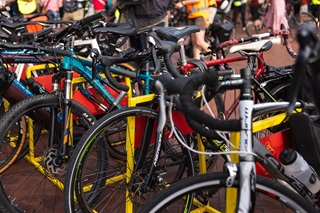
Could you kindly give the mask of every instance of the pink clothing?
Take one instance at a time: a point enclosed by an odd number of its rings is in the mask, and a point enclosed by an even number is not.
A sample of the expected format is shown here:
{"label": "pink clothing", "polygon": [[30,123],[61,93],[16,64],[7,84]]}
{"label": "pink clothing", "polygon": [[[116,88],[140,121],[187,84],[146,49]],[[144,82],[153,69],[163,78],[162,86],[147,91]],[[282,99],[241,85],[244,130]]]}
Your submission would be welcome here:
{"label": "pink clothing", "polygon": [[62,1],[60,0],[44,0],[43,7],[44,5],[45,9],[44,7],[45,11],[51,10],[54,11],[59,11],[59,9],[62,5]]}
{"label": "pink clothing", "polygon": [[279,30],[280,28],[281,23],[285,25],[286,29],[288,29],[288,22],[285,15],[286,11],[286,5],[285,0],[271,0],[271,4],[265,16],[264,23],[267,28],[271,28],[271,30]]}

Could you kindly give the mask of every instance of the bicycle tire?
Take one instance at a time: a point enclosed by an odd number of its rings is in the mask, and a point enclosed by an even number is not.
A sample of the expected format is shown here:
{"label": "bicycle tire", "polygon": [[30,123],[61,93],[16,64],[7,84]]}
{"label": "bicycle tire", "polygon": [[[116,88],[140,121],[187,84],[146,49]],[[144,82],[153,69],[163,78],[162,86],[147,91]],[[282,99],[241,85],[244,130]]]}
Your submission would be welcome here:
{"label": "bicycle tire", "polygon": [[[127,209],[126,212],[137,212],[142,204],[143,206],[147,200],[151,198],[153,194],[167,185],[177,181],[187,176],[193,176],[193,169],[192,158],[188,150],[184,148],[174,139],[170,140],[170,147],[169,142],[162,143],[163,147],[159,158],[159,170],[157,170],[159,184],[152,185],[148,190],[142,187],[143,183],[148,172],[152,157],[155,151],[152,143],[149,143],[146,153],[151,153],[143,159],[143,163],[141,167],[138,171],[129,171],[131,178],[124,174],[128,168],[125,161],[120,161],[109,156],[106,162],[99,162],[102,158],[95,160],[96,156],[89,154],[91,149],[98,143],[105,140],[107,130],[114,133],[118,125],[122,126],[127,124],[127,117],[134,117],[140,126],[135,128],[137,131],[146,129],[145,124],[146,118],[156,122],[158,115],[157,111],[144,107],[131,107],[114,111],[98,120],[96,124],[86,132],[77,146],[70,160],[69,167],[67,172],[64,192],[65,196],[65,212],[75,212],[79,211],[86,212],[91,212],[93,208],[95,212],[100,212],[108,210],[110,212],[121,212],[125,211],[125,201],[131,200],[133,205],[133,209]],[[99,180],[89,178],[91,173],[98,173],[107,175]],[[107,171],[98,171],[95,166],[102,163],[106,164]],[[87,203],[90,198],[90,193],[94,191],[99,191],[94,198],[95,202]],[[135,143],[136,145],[135,156],[139,156],[136,151],[139,150],[140,141],[136,138]],[[112,181],[119,176],[123,177],[117,181]],[[125,193],[127,188],[130,192],[128,197]],[[95,182],[95,187],[88,188]],[[128,146],[130,138],[126,137]],[[140,134],[146,134],[143,130]],[[140,133],[135,132],[135,136]],[[130,181],[126,180],[126,178],[130,178]],[[89,191],[85,192],[86,187]],[[133,165],[140,164],[138,162]],[[138,160],[135,157],[134,161]]]}
{"label": "bicycle tire", "polygon": [[[277,85],[272,85],[275,86],[271,89],[270,94],[276,101],[287,101],[288,95],[290,91],[291,81],[289,80],[281,82]],[[281,131],[288,128],[287,124],[285,123],[283,123],[283,124],[266,129],[263,130],[258,132],[255,134],[257,138],[263,138],[271,135],[279,131]],[[263,116],[259,116],[256,120],[261,120],[279,113],[280,112],[276,112],[272,113],[264,114]],[[263,103],[272,102],[274,101],[269,98],[270,97],[265,97],[262,101]]]}
{"label": "bicycle tire", "polygon": [[[214,196],[225,194],[226,183],[229,176],[228,172],[221,172],[219,173],[209,173],[192,177],[182,180],[179,182],[162,191],[143,208],[140,212],[143,213],[166,212],[189,212],[190,209],[185,209],[181,205],[179,209],[179,201],[182,197],[192,193],[198,194],[197,196],[207,196],[207,197],[211,204],[215,204],[215,206],[211,206],[216,210],[225,210],[226,206],[232,204],[228,204],[223,198],[219,197],[214,200]],[[256,187],[257,191],[256,202],[255,208],[268,208],[267,212],[272,212],[272,204],[277,201],[283,208],[283,212],[289,212],[288,210],[292,210],[292,212],[317,212],[312,205],[305,200],[297,193],[274,181],[274,180],[257,176],[257,182]],[[232,187],[237,189],[239,181],[237,177]],[[265,201],[267,197],[272,199],[272,202]],[[259,198],[263,196],[261,203],[259,202]],[[183,209],[186,211],[178,211]],[[262,202],[266,202],[264,205]]]}
{"label": "bicycle tire", "polygon": [[[63,212],[62,196],[63,196],[62,190],[57,187],[63,187],[64,169],[60,165],[54,166],[54,155],[57,155],[58,149],[57,145],[48,148],[48,129],[43,126],[43,130],[41,136],[34,145],[27,156],[23,159],[14,162],[6,171],[1,174],[0,185],[0,206],[10,212]],[[9,131],[15,128],[16,121],[24,117],[28,118],[28,123],[33,117],[33,122],[38,125],[47,123],[41,117],[33,113],[39,110],[57,109],[58,110],[62,109],[63,102],[60,98],[60,94],[46,94],[44,95],[38,95],[24,100],[11,107],[3,116],[0,126],[0,143],[1,147],[6,146],[5,140]],[[78,103],[72,100],[71,102],[71,113],[75,116],[72,128],[73,133],[70,137],[74,143],[82,136],[83,132],[87,130],[95,121],[95,119],[88,110]],[[27,143],[31,142],[33,136],[32,132],[28,132],[26,142]],[[60,138],[56,137],[57,144],[60,144]],[[35,158],[31,157],[34,153]],[[53,184],[61,184],[57,186]]]}
{"label": "bicycle tire", "polygon": [[295,39],[296,39],[297,29],[298,31],[299,26],[303,24],[304,23],[312,22],[313,23],[316,25],[316,20],[311,14],[304,12],[294,15],[292,15],[290,19],[288,21],[290,31],[290,35]]}
{"label": "bicycle tire", "polygon": [[[16,132],[9,135],[8,137],[10,137],[13,142],[12,142],[14,145],[19,147],[19,149],[15,149],[14,151],[16,152],[12,153],[9,150],[9,157],[6,150],[0,150],[0,174],[6,170],[14,161],[19,159],[19,155],[16,153],[20,153],[22,151],[24,143],[24,139],[26,136],[22,133],[26,132],[27,126],[26,121],[27,120],[22,118],[18,123],[18,127],[19,126]],[[1,102],[0,113],[1,117],[7,111],[9,107],[9,103],[3,98],[1,98]]]}
{"label": "bicycle tire", "polygon": [[10,147],[2,146],[0,150],[1,155],[0,156],[0,174],[2,173],[13,164],[16,160],[20,160],[26,153],[24,149],[25,149],[25,141],[27,129],[27,125],[26,118],[22,117],[17,123],[17,127],[16,131],[10,131],[10,134],[8,134],[8,143],[12,143],[11,144],[16,147],[13,149]]}

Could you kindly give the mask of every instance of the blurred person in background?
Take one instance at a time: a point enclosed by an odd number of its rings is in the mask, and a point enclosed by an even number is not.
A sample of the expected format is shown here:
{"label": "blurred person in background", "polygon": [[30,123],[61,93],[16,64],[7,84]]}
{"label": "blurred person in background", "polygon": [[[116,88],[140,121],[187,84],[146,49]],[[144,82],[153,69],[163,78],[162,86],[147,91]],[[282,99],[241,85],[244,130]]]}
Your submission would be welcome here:
{"label": "blurred person in background", "polygon": [[280,30],[280,25],[283,24],[287,28],[285,29],[289,29],[288,22],[286,16],[286,4],[285,0],[267,0],[267,4],[268,2],[270,5],[268,10],[265,16],[264,23],[267,28],[272,31],[279,30]]}
{"label": "blurred person in background", "polygon": [[[45,0],[41,3],[42,9],[42,13],[47,15],[49,21],[57,21],[61,20],[60,13],[60,8],[61,8],[63,4],[63,0]],[[60,24],[57,24],[52,27],[56,28],[60,28]]]}
{"label": "blurred person in background", "polygon": [[255,26],[260,26],[260,17],[261,15],[259,11],[261,7],[261,0],[251,0],[250,10],[251,14],[251,18],[254,23]]}
{"label": "blurred person in background", "polygon": [[315,17],[317,22],[319,21],[320,11],[320,0],[310,0],[310,8],[311,14]]}
{"label": "blurred person in background", "polygon": [[76,21],[84,18],[86,5],[88,4],[88,1],[86,0],[64,0],[63,3],[62,10],[63,8],[63,14],[62,19],[65,21]]}
{"label": "blurred person in background", "polygon": [[137,35],[130,38],[130,45],[136,49],[140,50],[144,50],[146,47],[146,36],[143,32],[149,29],[154,26],[165,26],[167,19],[167,11],[171,0],[145,0],[140,3],[136,4],[130,4],[130,1],[123,0],[121,1],[111,0],[107,0],[106,6],[108,11],[114,10],[117,6],[121,4],[120,17],[120,22],[123,23],[127,22],[132,23],[137,30]]}
{"label": "blurred person in background", "polygon": [[233,12],[233,16],[232,19],[235,25],[237,24],[237,19],[240,12],[241,15],[241,19],[242,29],[245,30],[246,28],[246,0],[234,0],[232,7]]}
{"label": "blurred person in background", "polygon": [[210,25],[210,13],[208,0],[183,0],[177,3],[176,3],[175,7],[179,9],[185,6],[187,7],[188,16],[189,20],[188,24],[191,25],[195,25],[199,27],[201,32],[193,33],[191,36],[192,41],[193,45],[193,54],[195,59],[199,59],[201,58],[200,53],[203,51],[208,51],[209,49],[209,45],[205,40],[205,32],[206,28]]}

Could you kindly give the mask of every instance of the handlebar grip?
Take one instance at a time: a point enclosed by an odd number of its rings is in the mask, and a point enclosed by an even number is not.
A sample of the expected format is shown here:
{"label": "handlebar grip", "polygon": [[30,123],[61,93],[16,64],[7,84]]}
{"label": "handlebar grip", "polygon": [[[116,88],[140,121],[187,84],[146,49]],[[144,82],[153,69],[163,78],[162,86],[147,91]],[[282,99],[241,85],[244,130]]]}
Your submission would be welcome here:
{"label": "handlebar grip", "polygon": [[313,49],[317,46],[317,42],[319,42],[317,36],[317,29],[315,25],[311,23],[307,23],[300,26],[299,26],[297,34],[297,39],[299,43],[300,47],[296,62],[294,69],[293,81],[291,85],[289,97],[290,104],[287,110],[288,115],[289,113],[290,115],[295,106],[295,102],[297,101],[297,98],[299,90],[299,86],[302,80],[302,76],[305,74],[306,68],[304,67],[308,64],[308,60],[311,56],[312,58]]}
{"label": "handlebar grip", "polygon": [[90,16],[84,18],[80,20],[79,20],[82,25],[86,25],[94,21],[103,17],[104,17],[105,12],[100,12],[96,13]]}
{"label": "handlebar grip", "polygon": [[214,71],[208,71],[208,72],[192,75],[186,86],[182,89],[182,93],[180,95],[180,100],[183,105],[182,105],[184,113],[187,117],[207,126],[214,130],[229,131],[240,131],[241,124],[239,120],[224,120],[226,121],[215,119],[210,117],[204,112],[200,110],[195,105],[192,100],[192,96],[194,91],[203,83],[211,87],[216,87],[218,84],[218,74]]}
{"label": "handlebar grip", "polygon": [[104,17],[105,12],[100,12],[98,13],[97,13],[82,19],[78,21],[77,21],[71,25],[67,27],[61,31],[57,33],[55,37],[55,41],[59,41],[60,40],[68,34],[72,33],[80,29],[78,29],[79,24],[81,27],[90,23],[94,21],[103,17]]}
{"label": "handlebar grip", "polygon": [[64,56],[70,56],[72,55],[71,51],[67,50],[62,50],[60,49],[47,47],[47,48],[42,49],[47,53],[59,55]]}
{"label": "handlebar grip", "polygon": [[34,38],[38,38],[48,34],[52,32],[53,32],[53,28],[51,27],[47,27],[49,28],[44,28],[44,29],[36,33],[34,33]]}
{"label": "handlebar grip", "polygon": [[180,94],[180,102],[182,106],[182,110],[185,115],[190,126],[195,128],[198,132],[202,132],[211,138],[215,137],[211,131],[206,131],[204,126],[198,125],[199,124],[203,124],[209,127],[214,130],[233,131],[240,131],[240,120],[233,120],[223,121],[216,119],[210,117],[196,106],[192,98],[195,90],[197,92],[200,85],[205,84],[215,90],[218,85],[219,85],[218,78],[216,71],[212,70],[209,71],[195,74],[188,77],[184,77],[173,79],[171,78],[170,74],[166,74],[156,79],[161,81],[164,87],[169,93],[174,94]]}
{"label": "handlebar grip", "polygon": [[105,75],[110,84],[116,88],[123,91],[127,92],[129,89],[130,88],[126,85],[124,85],[115,80],[110,71],[110,67],[108,66],[106,66],[105,69]]}

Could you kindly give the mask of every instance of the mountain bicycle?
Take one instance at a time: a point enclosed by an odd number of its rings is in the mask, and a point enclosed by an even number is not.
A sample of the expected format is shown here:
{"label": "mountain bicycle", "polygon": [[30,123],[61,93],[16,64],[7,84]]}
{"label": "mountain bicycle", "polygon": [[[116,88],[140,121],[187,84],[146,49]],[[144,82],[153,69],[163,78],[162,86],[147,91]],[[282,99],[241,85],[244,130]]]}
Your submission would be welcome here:
{"label": "mountain bicycle", "polygon": [[[53,190],[56,197],[53,201],[57,201],[54,205],[58,206],[51,211],[60,211],[63,204],[58,202],[59,199],[62,194],[61,190],[63,186],[62,181],[64,175],[65,169],[68,164],[68,159],[72,154],[75,145],[85,129],[86,125],[79,125],[83,122],[78,122],[80,130],[69,136],[69,140],[63,134],[60,140],[62,129],[66,129],[65,134],[76,129],[72,123],[68,124],[69,119],[62,120],[60,129],[59,117],[51,120],[47,108],[50,112],[58,111],[58,115],[69,115],[69,112],[64,114],[60,109],[67,110],[65,104],[72,104],[64,99],[58,92],[55,97],[56,105],[52,104],[48,97],[40,96],[27,100],[20,104],[16,105],[9,110],[4,118],[6,125],[1,127],[5,128],[1,136],[1,140],[7,137],[9,131],[13,130],[15,125],[23,115],[27,115],[36,124],[40,126],[41,133],[49,132],[50,138],[46,134],[40,135],[37,140],[33,140],[33,132],[28,133],[28,141],[26,142],[29,152],[25,159],[17,162],[5,171],[2,175],[1,181],[2,187],[2,195],[1,204],[10,211],[14,212],[29,208],[36,211],[49,211],[43,204],[38,207],[32,206],[33,202],[26,197],[36,192],[34,187],[27,192],[21,192],[22,197],[18,197],[19,187],[25,186],[31,176],[36,177],[40,176],[44,183],[40,182],[38,187],[44,190],[48,187]],[[128,49],[117,57],[103,56],[96,53],[93,56],[93,62],[83,58],[73,57],[71,52],[67,50],[62,51],[54,48],[50,51],[56,53],[56,55],[64,55],[64,60],[60,64],[62,70],[66,70],[65,85],[68,85],[64,91],[71,92],[70,86],[72,75],[68,70],[71,65],[89,81],[95,89],[97,84],[102,84],[100,75],[94,76],[95,71],[88,68],[89,66],[96,67],[93,63],[97,62],[97,66],[106,67],[106,72],[105,74],[110,82],[114,82],[115,80],[107,76],[112,77],[109,71],[126,76],[125,80],[127,85],[131,86],[130,79],[140,73],[133,72],[116,66],[110,66],[116,63],[123,63],[132,60],[153,60],[155,51],[155,46],[152,42],[149,50],[139,53],[132,49]],[[11,172],[22,165],[33,173],[27,173],[25,181],[15,190],[10,190],[15,186],[13,181],[16,178],[21,178],[21,175],[13,176]],[[105,146],[110,146],[109,150],[110,154],[112,148],[122,153],[118,153],[119,156],[123,153],[121,149],[123,142],[109,139],[104,145],[95,147],[94,151],[105,152]],[[179,50],[177,43],[163,41],[156,49],[160,52],[167,53],[167,48],[169,44],[173,46],[170,53],[165,55],[164,58],[170,58],[173,52]],[[22,48],[49,52],[47,47],[42,48],[37,46],[20,44],[18,45],[6,43],[2,45],[6,48]],[[146,93],[150,93],[147,81],[152,81],[152,77],[145,71],[146,78],[141,78],[146,82],[143,88]],[[115,157],[114,161],[122,168],[126,168],[123,159]],[[135,99],[131,99],[133,90],[130,88],[127,93],[129,105],[133,103]],[[143,97],[137,97],[137,99],[150,101],[155,96],[151,94]],[[111,102],[110,106],[116,108],[119,102]],[[65,29],[63,33],[72,33],[71,29]],[[106,91],[104,87],[97,87],[98,91]],[[38,111],[43,113],[47,116],[38,116]],[[90,119],[84,112],[80,118],[84,117]],[[19,174],[26,172],[25,170],[19,169]],[[44,193],[40,199],[46,199],[46,194]],[[25,199],[31,201],[26,205],[24,205]],[[34,129],[30,123],[30,131]],[[181,33],[188,33],[187,29]],[[172,152],[176,154],[182,151],[178,151]],[[125,157],[129,153],[124,152]],[[159,67],[155,66],[156,72]],[[57,129],[51,130],[51,128],[56,127]],[[43,147],[41,141],[45,142]],[[120,85],[117,81],[115,85]],[[5,147],[4,142],[1,147]],[[176,149],[170,146],[172,150]],[[193,172],[192,168],[189,173]],[[121,128],[117,131],[121,132]],[[48,123],[53,121],[53,124]],[[72,105],[70,106],[72,111]]]}

